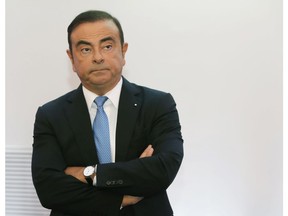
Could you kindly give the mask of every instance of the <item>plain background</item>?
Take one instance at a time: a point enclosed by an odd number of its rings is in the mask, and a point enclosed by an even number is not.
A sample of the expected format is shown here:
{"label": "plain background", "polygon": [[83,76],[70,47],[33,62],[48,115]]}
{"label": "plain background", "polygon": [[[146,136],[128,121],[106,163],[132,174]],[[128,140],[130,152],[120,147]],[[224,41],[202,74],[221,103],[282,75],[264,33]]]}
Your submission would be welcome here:
{"label": "plain background", "polygon": [[8,0],[6,4],[6,148],[26,148],[31,149],[34,118],[37,107],[77,87],[79,83],[77,76],[72,72],[70,63],[65,51],[68,47],[66,29],[71,20],[80,12],[91,9],[106,10],[119,19],[123,27],[126,40],[129,44],[124,75],[132,82],[172,93],[177,103],[185,145],[185,157],[178,175],[169,189],[170,198],[176,216],[196,215],[201,216],[282,216],[282,0],[209,0],[195,1],[149,0],[144,2],[128,0],[84,1],[67,1]]}

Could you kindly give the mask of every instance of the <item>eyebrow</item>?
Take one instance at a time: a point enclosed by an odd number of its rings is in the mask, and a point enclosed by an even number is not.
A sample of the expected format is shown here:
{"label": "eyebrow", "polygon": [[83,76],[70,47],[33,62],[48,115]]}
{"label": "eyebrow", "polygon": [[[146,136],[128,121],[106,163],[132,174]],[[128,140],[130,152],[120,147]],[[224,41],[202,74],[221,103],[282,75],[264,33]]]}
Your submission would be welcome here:
{"label": "eyebrow", "polygon": [[[84,40],[79,40],[76,45],[76,47],[80,46],[81,45],[87,45],[92,46],[92,43],[89,42]],[[109,37],[102,38],[100,41],[100,43],[103,43],[107,41],[111,41],[115,42],[114,38],[109,36]]]}
{"label": "eyebrow", "polygon": [[92,46],[93,45],[89,42],[84,40],[79,40],[76,45],[76,47],[80,46],[81,45],[88,45]]}
{"label": "eyebrow", "polygon": [[114,38],[110,36],[109,36],[107,37],[106,37],[100,40],[101,43],[108,41],[112,41],[115,42]]}

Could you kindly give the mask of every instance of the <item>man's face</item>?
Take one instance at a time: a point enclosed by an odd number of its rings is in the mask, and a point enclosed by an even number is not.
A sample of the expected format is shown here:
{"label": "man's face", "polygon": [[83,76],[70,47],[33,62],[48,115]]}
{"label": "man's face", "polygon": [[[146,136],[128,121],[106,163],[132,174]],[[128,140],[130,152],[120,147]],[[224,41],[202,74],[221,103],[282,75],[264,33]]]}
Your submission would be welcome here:
{"label": "man's face", "polygon": [[126,43],[122,46],[120,40],[119,31],[116,25],[110,20],[102,20],[104,21],[89,22],[81,24],[74,29],[71,34],[71,43],[72,51],[67,49],[67,53],[73,65],[73,69],[78,75],[83,85],[88,89],[99,95],[104,94],[112,89],[117,84],[121,77],[122,69],[125,64],[125,56],[128,46]]}

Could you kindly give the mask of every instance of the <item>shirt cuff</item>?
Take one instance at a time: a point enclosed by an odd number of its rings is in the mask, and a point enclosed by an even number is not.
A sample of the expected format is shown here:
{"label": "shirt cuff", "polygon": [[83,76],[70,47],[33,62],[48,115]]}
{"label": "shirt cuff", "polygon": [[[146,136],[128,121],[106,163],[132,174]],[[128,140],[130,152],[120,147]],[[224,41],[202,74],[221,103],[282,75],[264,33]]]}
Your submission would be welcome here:
{"label": "shirt cuff", "polygon": [[96,186],[97,182],[97,177],[96,179],[97,173],[97,163],[95,166],[95,175],[93,179],[93,186]]}

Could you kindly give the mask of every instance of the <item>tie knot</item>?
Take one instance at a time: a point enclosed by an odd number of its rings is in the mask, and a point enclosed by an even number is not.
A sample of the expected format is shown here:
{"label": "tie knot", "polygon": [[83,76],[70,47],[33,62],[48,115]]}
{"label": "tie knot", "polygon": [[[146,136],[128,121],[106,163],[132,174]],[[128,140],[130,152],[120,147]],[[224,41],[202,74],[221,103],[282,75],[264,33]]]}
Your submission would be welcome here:
{"label": "tie knot", "polygon": [[100,96],[96,97],[97,98],[93,101],[96,103],[97,107],[102,107],[104,103],[105,103],[108,98],[107,96]]}

